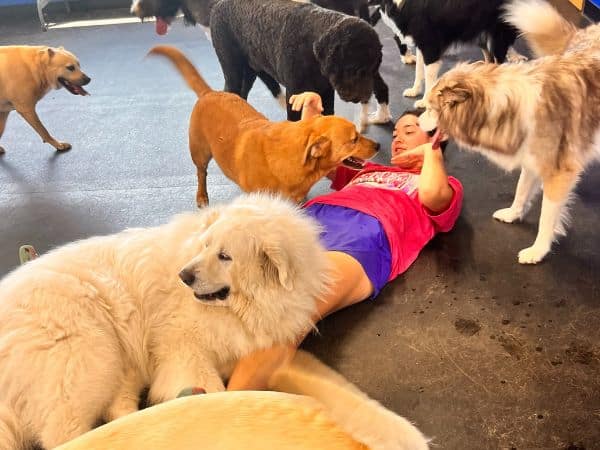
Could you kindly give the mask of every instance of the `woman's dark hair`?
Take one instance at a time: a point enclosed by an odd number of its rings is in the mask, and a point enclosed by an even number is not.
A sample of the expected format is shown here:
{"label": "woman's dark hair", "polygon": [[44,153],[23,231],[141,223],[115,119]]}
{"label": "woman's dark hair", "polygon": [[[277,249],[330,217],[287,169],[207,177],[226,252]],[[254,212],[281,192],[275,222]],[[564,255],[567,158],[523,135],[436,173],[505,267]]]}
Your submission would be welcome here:
{"label": "woman's dark hair", "polygon": [[[425,112],[425,108],[418,108],[414,109],[410,109],[406,110],[399,116],[397,120],[407,115],[412,115],[418,117]],[[440,142],[440,147],[442,151],[443,152],[444,152],[449,141],[445,140]],[[435,134],[436,130],[437,129],[433,129],[433,130],[427,132],[427,134],[431,137]]]}

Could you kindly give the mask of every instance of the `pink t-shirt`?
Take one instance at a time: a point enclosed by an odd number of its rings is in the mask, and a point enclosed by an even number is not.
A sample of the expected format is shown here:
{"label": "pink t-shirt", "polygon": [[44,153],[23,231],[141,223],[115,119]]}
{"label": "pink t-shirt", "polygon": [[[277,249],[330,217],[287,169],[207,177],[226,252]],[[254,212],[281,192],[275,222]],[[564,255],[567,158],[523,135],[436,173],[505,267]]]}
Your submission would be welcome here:
{"label": "pink t-shirt", "polygon": [[316,197],[305,204],[307,206],[317,203],[341,206],[354,209],[374,217],[382,224],[389,242],[392,255],[392,266],[389,281],[408,269],[417,257],[423,247],[439,232],[446,232],[452,229],[460,213],[463,196],[463,189],[461,183],[453,177],[448,177],[448,182],[454,191],[454,195],[450,204],[446,210],[437,214],[432,214],[420,202],[418,196],[418,186],[419,174],[407,172],[399,168],[367,163],[360,172],[342,166],[337,169],[336,176],[331,187],[338,191]]}

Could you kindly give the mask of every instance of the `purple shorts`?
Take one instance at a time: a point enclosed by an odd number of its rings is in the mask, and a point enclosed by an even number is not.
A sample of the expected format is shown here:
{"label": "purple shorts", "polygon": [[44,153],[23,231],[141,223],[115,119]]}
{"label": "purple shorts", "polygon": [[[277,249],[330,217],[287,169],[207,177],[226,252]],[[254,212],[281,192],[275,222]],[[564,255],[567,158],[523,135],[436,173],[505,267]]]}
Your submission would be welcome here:
{"label": "purple shorts", "polygon": [[343,252],[353,257],[360,263],[373,286],[374,290],[371,297],[375,297],[388,281],[391,271],[391,253],[389,243],[382,225],[376,218],[353,209],[340,206],[316,203],[304,209],[308,214],[320,223],[324,230],[320,235],[321,243],[327,250]]}

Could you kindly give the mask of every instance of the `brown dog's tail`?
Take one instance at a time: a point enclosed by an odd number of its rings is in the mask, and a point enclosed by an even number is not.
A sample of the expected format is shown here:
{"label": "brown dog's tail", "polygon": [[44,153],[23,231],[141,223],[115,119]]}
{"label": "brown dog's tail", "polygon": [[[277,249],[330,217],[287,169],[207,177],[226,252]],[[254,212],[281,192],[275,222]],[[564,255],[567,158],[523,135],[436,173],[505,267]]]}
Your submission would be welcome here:
{"label": "brown dog's tail", "polygon": [[179,71],[190,88],[200,97],[204,94],[213,91],[200,75],[196,69],[183,53],[174,47],[170,46],[160,45],[154,47],[149,51],[148,55],[162,55],[169,59]]}
{"label": "brown dog's tail", "polygon": [[562,17],[560,13],[551,5],[544,0],[511,0],[505,9],[504,19],[519,30],[537,57],[559,54],[564,52],[577,29],[574,25]]}

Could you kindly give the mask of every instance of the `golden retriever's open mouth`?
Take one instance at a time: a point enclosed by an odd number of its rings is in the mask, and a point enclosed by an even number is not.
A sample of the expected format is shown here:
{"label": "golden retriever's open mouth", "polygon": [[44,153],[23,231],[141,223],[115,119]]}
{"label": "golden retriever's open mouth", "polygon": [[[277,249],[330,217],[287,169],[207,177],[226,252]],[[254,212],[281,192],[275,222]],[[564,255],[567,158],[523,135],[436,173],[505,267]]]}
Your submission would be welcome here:
{"label": "golden retriever's open mouth", "polygon": [[81,86],[76,85],[61,77],[59,77],[58,80],[60,84],[68,90],[71,94],[76,95],[80,95],[85,96],[90,94]]}
{"label": "golden retriever's open mouth", "polygon": [[350,156],[342,161],[342,164],[353,169],[362,169],[365,163],[365,161],[361,159],[356,157]]}
{"label": "golden retriever's open mouth", "polygon": [[199,299],[202,300],[210,300],[208,301],[217,300],[225,300],[228,296],[230,292],[230,287],[226,286],[226,287],[212,293],[204,294],[199,294],[195,292],[194,291],[194,296]]}

